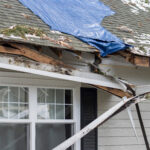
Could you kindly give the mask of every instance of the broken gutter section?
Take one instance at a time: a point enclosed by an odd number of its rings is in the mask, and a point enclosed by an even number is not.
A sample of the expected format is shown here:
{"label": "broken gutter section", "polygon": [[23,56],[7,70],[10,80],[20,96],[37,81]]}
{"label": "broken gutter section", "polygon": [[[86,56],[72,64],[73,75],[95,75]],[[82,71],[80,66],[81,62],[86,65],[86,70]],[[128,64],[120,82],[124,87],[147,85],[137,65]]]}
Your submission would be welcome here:
{"label": "broken gutter section", "polygon": [[[12,70],[34,74],[39,75],[60,79],[77,82],[91,84],[104,86],[108,87],[115,88],[125,91],[126,91],[127,88],[126,87],[123,83],[116,79],[111,77],[103,76],[105,75],[100,75],[93,73],[86,73],[75,70],[69,73],[71,74],[67,75],[64,67],[64,72],[60,72],[58,68],[58,71],[56,66],[56,69],[55,66],[46,64],[40,63],[37,64],[37,62],[26,60],[27,61],[23,60],[24,61],[19,60],[17,61],[16,57],[12,56],[7,56],[3,57],[3,55],[0,55],[0,68]],[[62,68],[61,70],[63,70]]]}

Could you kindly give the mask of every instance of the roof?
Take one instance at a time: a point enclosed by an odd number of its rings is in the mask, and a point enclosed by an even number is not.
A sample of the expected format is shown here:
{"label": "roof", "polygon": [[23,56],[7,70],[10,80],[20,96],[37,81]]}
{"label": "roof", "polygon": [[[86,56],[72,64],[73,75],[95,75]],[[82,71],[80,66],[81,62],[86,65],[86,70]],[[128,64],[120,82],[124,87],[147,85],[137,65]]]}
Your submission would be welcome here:
{"label": "roof", "polygon": [[[2,54],[0,58],[0,68],[2,68],[19,71],[24,72],[32,73],[55,78],[59,78],[72,81],[98,85],[104,86],[116,89],[120,89],[126,92],[127,88],[126,85],[119,79],[107,76],[106,74],[104,75],[98,67],[100,61],[100,57],[96,54],[92,54],[95,58],[91,61],[86,55],[85,60],[82,56],[83,53],[73,52],[66,52],[71,53],[72,57],[70,59],[76,57],[76,53],[80,58],[76,62],[80,61],[85,63],[89,67],[86,71],[82,69],[74,68],[75,64],[66,65],[64,60],[59,58],[55,60],[50,53],[51,51],[53,54],[53,49],[46,53],[43,53],[48,49],[45,46],[53,47],[57,48],[70,49],[89,52],[93,52],[97,50],[96,49],[84,43],[77,39],[72,36],[58,32],[50,30],[49,26],[46,25],[43,21],[33,14],[30,10],[26,8],[17,0],[0,0],[0,19],[1,21],[0,26],[0,30],[5,28],[9,28],[15,25],[25,25],[31,27],[36,27],[43,30],[50,39],[46,40],[41,38],[33,37],[27,39],[18,37],[9,37],[5,35],[0,34],[0,49]],[[41,45],[44,46],[45,51],[42,51],[36,47],[29,44]],[[8,43],[4,43],[1,41],[9,41]],[[19,43],[30,43],[28,44],[18,44]],[[70,66],[74,66],[71,69]],[[105,81],[106,78],[106,83]]]}
{"label": "roof", "polygon": [[[144,8],[140,9],[135,3],[131,3],[130,0],[100,0],[102,1],[113,10],[117,13],[112,16],[106,17],[103,21],[102,25],[108,30],[117,36],[122,39],[127,43],[136,46],[130,50],[131,52],[139,55],[150,56],[150,44],[149,40],[150,36],[150,29],[149,31],[150,23],[150,15],[149,8]],[[47,35],[51,39],[49,40],[43,39],[35,37],[31,37],[27,39],[20,38],[14,37],[5,37],[0,34],[0,41],[10,41],[24,43],[28,43],[38,45],[48,46],[53,47],[66,49],[70,49],[82,51],[91,52],[97,51],[97,49],[92,47],[70,35],[65,34],[55,31],[50,30],[49,26],[47,25],[40,19],[35,15],[28,9],[23,6],[18,0],[0,0],[0,21],[1,19],[0,29],[8,28],[14,25],[26,25],[39,28],[43,30]],[[134,0],[137,1],[142,1],[140,0]]]}
{"label": "roof", "polygon": [[136,53],[141,55],[150,56],[150,40],[149,42],[150,36],[150,4],[145,4],[146,6],[144,7],[144,2],[141,1],[143,0],[135,0],[131,2],[131,0],[102,0],[105,4],[109,6],[113,10],[117,13],[116,14],[112,16],[106,17],[103,21],[102,25],[108,30],[117,36],[122,39],[127,43],[132,45],[136,47],[133,49],[132,50],[133,53]]}
{"label": "roof", "polygon": [[[28,43],[38,45],[54,47],[68,49],[72,49],[82,51],[93,52],[97,50],[87,44],[82,42],[74,37],[69,35],[54,31],[50,30],[49,26],[47,25],[40,19],[35,15],[28,9],[23,6],[18,0],[1,0],[0,3],[0,19],[1,21],[0,26],[0,30],[5,29],[3,28],[8,28],[15,25],[25,25],[39,28],[43,30],[46,34],[46,35],[52,39],[50,40],[52,41],[39,38],[35,38],[33,37],[28,39],[23,39],[15,37],[2,37],[4,36],[0,35],[0,40],[8,40],[15,41],[23,43]],[[63,40],[65,42],[59,42]]]}

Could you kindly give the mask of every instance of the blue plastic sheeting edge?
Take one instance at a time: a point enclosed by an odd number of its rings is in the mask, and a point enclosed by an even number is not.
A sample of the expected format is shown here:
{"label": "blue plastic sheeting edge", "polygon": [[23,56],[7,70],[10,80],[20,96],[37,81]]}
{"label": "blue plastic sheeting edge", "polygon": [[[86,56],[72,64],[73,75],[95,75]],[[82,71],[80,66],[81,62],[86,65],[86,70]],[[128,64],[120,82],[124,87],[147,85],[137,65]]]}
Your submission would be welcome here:
{"label": "blue plastic sheeting edge", "polygon": [[113,53],[122,50],[126,49],[131,46],[124,43],[124,42],[101,26],[100,24],[104,18],[104,17],[112,15],[116,14],[108,6],[104,5],[105,4],[98,0],[19,0],[25,7],[29,8],[32,12],[43,20],[46,24],[50,26],[52,30],[56,30],[64,33],[72,35],[86,43],[99,49],[101,56],[106,56]]}

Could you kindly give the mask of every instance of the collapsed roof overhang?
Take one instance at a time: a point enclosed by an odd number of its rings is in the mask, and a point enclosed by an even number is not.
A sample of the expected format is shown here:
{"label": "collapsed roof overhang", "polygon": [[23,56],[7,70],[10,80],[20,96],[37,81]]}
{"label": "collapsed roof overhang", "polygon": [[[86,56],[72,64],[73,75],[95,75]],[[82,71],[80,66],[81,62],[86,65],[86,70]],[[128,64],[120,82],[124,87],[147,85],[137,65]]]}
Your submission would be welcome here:
{"label": "collapsed roof overhang", "polygon": [[42,63],[38,64],[39,63],[26,59],[18,59],[17,57],[8,55],[2,55],[1,53],[0,58],[0,68],[18,71],[20,72],[24,72],[38,75],[50,77],[58,79],[60,79],[77,82],[81,83],[85,83],[95,85],[103,86],[115,89],[120,89],[118,90],[126,91],[127,89],[125,85],[118,79],[113,78],[102,75],[97,75],[93,73],[89,73],[81,72],[80,71],[66,68],[58,68],[52,65],[50,65]]}
{"label": "collapsed roof overhang", "polygon": [[[82,71],[82,69],[78,69],[70,64],[66,64],[62,59],[57,59],[50,56],[52,55],[46,55],[43,51],[44,48],[36,46],[30,46],[28,45],[9,42],[2,42],[0,45],[0,68],[13,70],[23,72],[54,78],[76,82],[89,84],[97,88],[102,89],[112,94],[117,96],[122,97],[124,96],[129,97],[133,94],[133,90],[134,86],[116,77],[109,76],[104,73],[106,72],[100,72],[96,70],[99,69],[99,64],[104,63],[103,62],[103,59],[101,63],[99,59],[97,64],[94,63],[96,62],[90,62],[90,65],[95,67],[96,71]],[[71,57],[73,53],[73,57],[69,59],[73,62],[73,58],[77,56],[78,58],[74,61],[79,61],[84,60],[83,56],[79,53],[74,51],[71,51]],[[60,48],[58,52],[57,50],[59,49],[54,49],[48,48],[50,49],[46,49],[46,51],[51,51],[59,57],[63,57],[62,52],[66,50]],[[132,56],[126,53],[121,52],[122,56],[128,57]],[[87,60],[84,62],[88,65],[89,65],[89,61]],[[70,50],[65,53],[70,53]],[[67,58],[70,57],[70,55],[67,55]],[[96,55],[98,54],[94,54],[94,58]],[[110,57],[106,58],[104,59],[110,59],[108,58]],[[129,57],[128,60],[130,60]],[[102,58],[97,58],[100,59]]]}

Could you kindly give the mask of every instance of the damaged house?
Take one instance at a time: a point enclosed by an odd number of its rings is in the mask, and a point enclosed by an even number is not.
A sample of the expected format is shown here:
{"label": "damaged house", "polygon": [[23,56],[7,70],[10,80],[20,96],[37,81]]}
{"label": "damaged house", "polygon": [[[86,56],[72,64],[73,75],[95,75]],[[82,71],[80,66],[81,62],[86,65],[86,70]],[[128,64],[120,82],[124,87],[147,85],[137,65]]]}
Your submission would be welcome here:
{"label": "damaged house", "polygon": [[75,0],[68,2],[61,0],[59,2],[42,0],[0,0],[0,150],[71,150],[149,150],[150,134],[150,75],[150,7],[149,1],[141,0],[94,0],[91,2],[88,0],[79,1]]}

